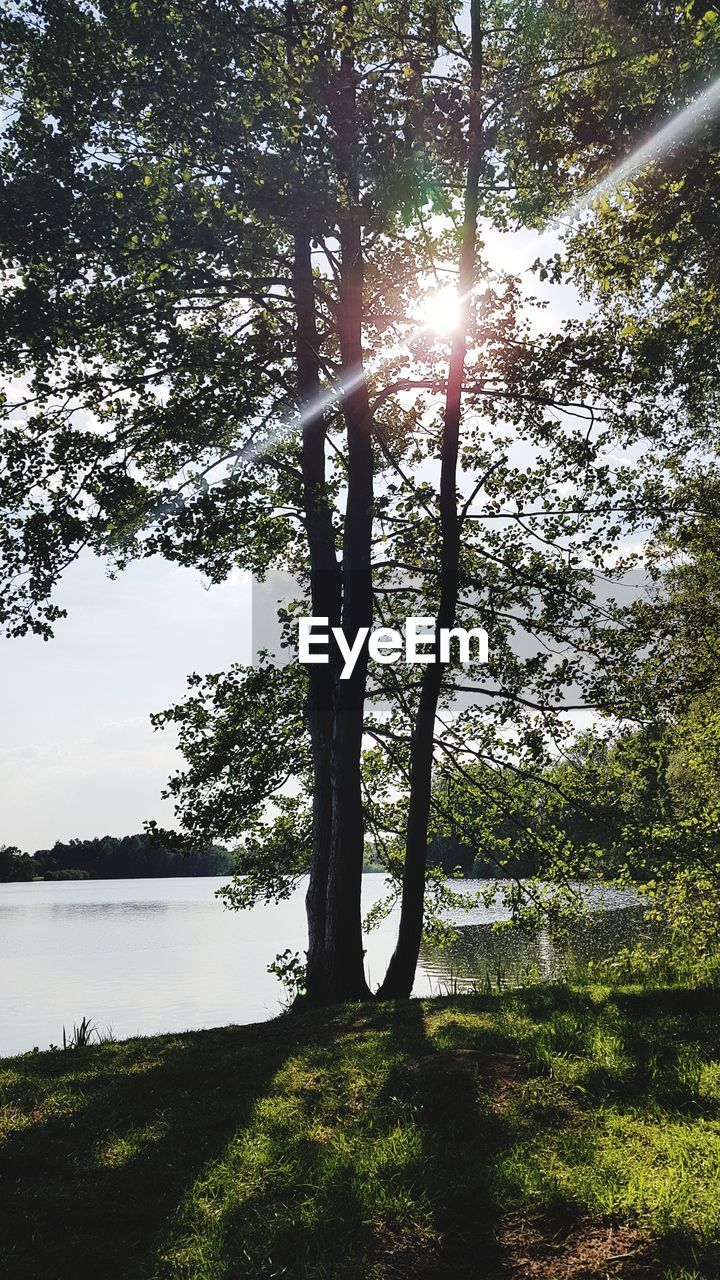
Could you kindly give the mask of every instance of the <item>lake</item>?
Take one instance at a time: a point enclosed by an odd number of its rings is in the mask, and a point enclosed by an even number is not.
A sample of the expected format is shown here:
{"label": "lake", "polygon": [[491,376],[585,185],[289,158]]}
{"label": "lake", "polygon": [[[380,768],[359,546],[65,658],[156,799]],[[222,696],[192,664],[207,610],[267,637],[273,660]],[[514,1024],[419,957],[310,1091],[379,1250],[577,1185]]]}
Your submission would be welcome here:
{"label": "lake", "polygon": [[[267,1019],[280,1012],[282,989],[266,966],[286,947],[302,952],[305,945],[304,884],[285,902],[238,913],[225,909],[214,893],[227,877],[45,882],[0,885],[0,1056],[61,1043],[63,1024],[69,1029],[85,1016],[102,1032],[109,1028],[117,1038]],[[416,995],[439,994],[487,980],[513,982],[532,972],[552,979],[590,958],[608,957],[643,933],[643,910],[631,892],[586,889],[593,913],[561,948],[544,931],[531,937],[492,930],[492,922],[504,917],[503,906],[478,907],[456,919],[463,922],[459,939],[448,948],[423,947],[415,989]],[[367,937],[367,967],[371,985],[378,985],[394,944],[396,920],[390,917]],[[365,910],[386,893],[383,876],[369,873],[362,878]],[[485,882],[458,881],[457,889],[479,889]]]}

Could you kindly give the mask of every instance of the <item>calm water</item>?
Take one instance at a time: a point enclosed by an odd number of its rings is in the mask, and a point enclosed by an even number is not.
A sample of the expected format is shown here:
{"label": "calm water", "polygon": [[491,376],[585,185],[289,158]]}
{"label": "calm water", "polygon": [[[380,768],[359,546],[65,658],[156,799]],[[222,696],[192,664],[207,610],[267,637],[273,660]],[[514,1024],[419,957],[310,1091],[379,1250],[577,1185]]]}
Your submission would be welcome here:
{"label": "calm water", "polygon": [[[305,945],[304,885],[286,902],[241,913],[227,911],[213,894],[227,877],[37,883],[0,886],[0,1056],[62,1041],[62,1028],[87,1017],[100,1029],[110,1028],[117,1037],[263,1020],[279,1012],[280,985],[265,967],[286,947],[302,952]],[[608,891],[601,897],[590,890],[594,913],[569,944],[559,949],[544,933],[531,938],[492,931],[491,923],[504,915],[501,906],[477,908],[464,916],[460,939],[448,949],[423,948],[415,991],[419,995],[463,986],[489,974],[513,981],[532,969],[544,976],[561,976],[567,965],[610,954],[642,931],[642,912],[632,895]],[[393,947],[396,921],[391,917],[367,938],[367,966],[371,984],[379,982]],[[366,874],[363,885],[365,909],[384,894],[384,877]],[[481,882],[458,882],[457,888],[477,889]]]}

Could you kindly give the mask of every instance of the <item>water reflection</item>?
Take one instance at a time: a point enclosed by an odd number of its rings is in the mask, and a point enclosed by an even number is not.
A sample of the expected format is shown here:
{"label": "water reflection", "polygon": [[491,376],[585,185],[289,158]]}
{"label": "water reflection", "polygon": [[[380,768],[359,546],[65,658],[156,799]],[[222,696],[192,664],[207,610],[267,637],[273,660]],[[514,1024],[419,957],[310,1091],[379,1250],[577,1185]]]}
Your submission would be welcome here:
{"label": "water reflection", "polygon": [[457,938],[445,946],[422,945],[420,964],[430,986],[436,993],[490,986],[495,987],[511,986],[534,980],[557,980],[584,975],[589,961],[609,960],[621,949],[650,938],[651,931],[642,905],[635,903],[628,906],[617,906],[589,914],[558,937],[545,930],[525,934],[515,930],[498,930],[488,923],[474,924],[459,928]]}

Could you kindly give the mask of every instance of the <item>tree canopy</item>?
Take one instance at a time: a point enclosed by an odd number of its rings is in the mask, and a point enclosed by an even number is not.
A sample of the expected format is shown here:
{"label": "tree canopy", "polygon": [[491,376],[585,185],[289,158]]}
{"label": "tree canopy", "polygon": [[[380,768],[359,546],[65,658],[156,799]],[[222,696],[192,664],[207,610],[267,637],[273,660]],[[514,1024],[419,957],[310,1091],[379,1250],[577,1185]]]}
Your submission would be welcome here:
{"label": "tree canopy", "polygon": [[0,848],[0,882],[76,878],[101,879],[149,878],[175,876],[217,876],[229,874],[233,868],[233,859],[225,849],[218,847],[181,851],[160,847],[145,833],[122,837],[107,836],[91,839],[76,839],[56,842],[51,848],[41,849],[30,855],[8,846]]}
{"label": "tree canopy", "polygon": [[[486,777],[545,778],[583,711],[632,716],[633,688],[617,679],[638,647],[615,590],[625,582],[639,543],[681,528],[692,506],[706,518],[715,490],[697,479],[714,446],[717,348],[711,340],[714,283],[704,275],[716,222],[711,193],[717,125],[709,110],[688,136],[587,203],[594,184],[703,88],[718,66],[714,8],[646,3],[617,6],[472,0],[469,13],[446,2],[182,4],[27,0],[2,8],[2,78],[7,117],[2,147],[2,368],[8,380],[0,478],[0,618],[9,634],[50,634],[60,615],[52,593],[66,565],[89,549],[118,565],[157,553],[221,581],[236,567],[260,575],[280,565],[300,579],[305,609],[354,635],[361,626],[429,616],[437,655],[442,626],[484,625],[491,639],[488,665],[437,662],[413,673],[362,658],[345,682],[335,656],[327,668],[265,667],[194,679],[189,698],[159,719],[179,725],[187,768],[169,783],[188,841],[240,838],[243,879],[231,898],[280,893],[310,865],[308,991],[315,1000],[365,995],[359,886],[367,834],[401,888],[400,940],[381,994],[410,993],[423,923],[429,826],[441,776],[470,777],[486,799]],[[500,258],[499,232],[528,232],[585,200],[587,210],[531,269]],[[592,306],[561,323],[548,308],[553,283],[583,289]],[[432,318],[448,281],[457,294],[457,321],[448,334]]]}

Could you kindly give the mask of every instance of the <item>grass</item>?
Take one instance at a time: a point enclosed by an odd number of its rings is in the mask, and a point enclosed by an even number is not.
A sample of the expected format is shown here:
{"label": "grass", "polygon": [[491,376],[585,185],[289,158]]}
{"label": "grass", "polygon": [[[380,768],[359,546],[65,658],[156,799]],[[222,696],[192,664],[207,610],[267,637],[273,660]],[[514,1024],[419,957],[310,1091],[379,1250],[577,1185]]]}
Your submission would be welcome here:
{"label": "grass", "polygon": [[236,1280],[240,1277],[319,1280],[414,1280],[479,1278],[716,1280],[720,1273],[720,1025],[716,991],[538,987],[519,992],[454,997],[291,1016],[258,1026],[114,1042],[0,1061],[0,1275],[6,1280]]}

